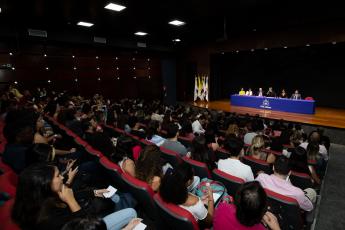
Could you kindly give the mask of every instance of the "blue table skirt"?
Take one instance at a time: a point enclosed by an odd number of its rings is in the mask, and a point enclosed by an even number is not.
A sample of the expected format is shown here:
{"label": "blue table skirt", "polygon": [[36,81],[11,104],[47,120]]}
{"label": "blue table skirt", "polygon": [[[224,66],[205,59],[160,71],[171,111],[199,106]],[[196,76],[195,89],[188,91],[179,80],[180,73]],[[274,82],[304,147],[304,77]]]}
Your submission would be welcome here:
{"label": "blue table skirt", "polygon": [[254,108],[259,109],[273,110],[280,111],[295,113],[308,114],[315,114],[315,101],[303,100],[297,100],[281,98],[264,97],[250,96],[231,95],[231,105],[236,106],[241,106]]}

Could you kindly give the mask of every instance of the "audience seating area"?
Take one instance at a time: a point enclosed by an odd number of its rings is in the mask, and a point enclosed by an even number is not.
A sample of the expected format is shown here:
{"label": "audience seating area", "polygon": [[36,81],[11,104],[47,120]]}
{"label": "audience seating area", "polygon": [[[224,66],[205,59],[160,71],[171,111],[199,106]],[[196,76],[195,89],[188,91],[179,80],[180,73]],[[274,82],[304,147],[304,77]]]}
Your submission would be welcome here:
{"label": "audience seating area", "polygon": [[[52,127],[55,133],[61,133],[64,139],[70,141],[74,147],[83,152],[82,159],[87,159],[98,163],[101,173],[107,182],[122,191],[129,192],[135,199],[138,203],[137,208],[138,213],[148,223],[150,227],[154,226],[158,229],[199,229],[199,226],[194,217],[187,211],[176,205],[164,202],[158,193],[156,194],[148,184],[133,177],[128,174],[124,173],[120,166],[107,157],[107,153],[104,153],[94,148],[80,136],[79,136],[66,126],[47,114],[44,118]],[[161,158],[165,161],[170,163],[173,167],[177,167],[181,162],[185,162],[192,166],[195,175],[201,178],[208,178],[221,182],[225,187],[229,195],[235,196],[237,189],[246,181],[233,175],[223,172],[216,168],[211,171],[208,167],[206,163],[197,161],[185,156],[181,157],[178,153],[163,147],[160,147]],[[272,191],[266,190],[269,205],[272,212],[277,215],[282,229],[302,229],[304,225],[297,201],[292,198],[283,196]],[[0,161],[0,169],[2,173],[0,176],[0,192],[4,192],[9,195],[9,200],[0,206],[0,219],[3,229],[19,229],[12,222],[10,216],[10,211],[15,197],[16,187],[18,177],[9,166]],[[144,138],[128,133],[124,129],[114,126],[114,123],[102,123],[103,130],[111,137],[117,138],[124,135],[132,139],[141,148],[153,144]],[[263,160],[259,160],[249,156],[243,156],[241,160],[245,164],[250,166],[255,177],[259,173],[264,172],[268,174],[272,174],[272,165]],[[313,187],[310,175],[296,172],[291,172],[290,179],[292,184],[302,189]],[[221,145],[214,153],[216,159],[225,159],[229,157],[229,153]],[[192,147],[192,139],[180,136],[178,140],[188,149]],[[0,135],[0,151],[2,152],[6,144],[6,140],[1,132]],[[282,155],[282,152],[270,150],[264,150],[268,153],[272,153],[277,156]],[[225,140],[226,130],[222,130],[217,134],[222,135],[221,139]],[[161,137],[166,137],[168,133],[164,130],[160,130]],[[147,124],[141,123],[140,126],[143,130],[147,128]],[[5,127],[3,120],[0,124],[1,131]],[[244,149],[249,149],[250,145],[246,145]],[[285,149],[292,146],[285,144]]]}

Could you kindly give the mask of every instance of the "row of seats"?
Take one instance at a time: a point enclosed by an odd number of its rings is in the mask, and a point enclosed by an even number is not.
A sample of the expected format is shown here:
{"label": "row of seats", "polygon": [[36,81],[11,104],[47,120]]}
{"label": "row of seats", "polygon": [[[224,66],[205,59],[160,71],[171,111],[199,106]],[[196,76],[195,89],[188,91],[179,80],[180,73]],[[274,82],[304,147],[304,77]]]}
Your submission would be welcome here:
{"label": "row of seats", "polygon": [[[139,180],[129,175],[124,173],[116,163],[112,162],[98,150],[93,149],[90,145],[75,134],[66,127],[60,124],[52,118],[47,118],[67,135],[73,138],[77,144],[85,148],[86,152],[95,157],[103,168],[115,187],[119,188],[120,190],[130,192],[139,203],[139,207],[151,220],[155,220],[156,225],[161,227],[157,229],[200,229],[193,216],[187,211],[174,204],[169,204],[163,201],[159,195],[154,193],[151,187],[145,182]],[[193,168],[196,175],[198,175],[202,178],[206,176],[215,180],[222,182],[230,195],[234,195],[237,189],[244,181],[240,178],[230,175],[219,170],[215,169],[210,173],[205,163],[199,162],[186,157],[181,158],[176,152],[161,147],[161,157],[166,160],[174,166],[178,164],[182,161],[189,163]],[[302,224],[302,218],[295,214],[300,212],[299,205],[295,199],[288,197],[266,190],[268,197],[268,201],[271,208],[272,212],[284,217],[279,224],[286,226],[286,229],[301,229]],[[139,144],[144,146],[152,143],[130,134],[125,134],[124,130],[105,125],[104,127],[112,130],[115,136],[128,135]]]}

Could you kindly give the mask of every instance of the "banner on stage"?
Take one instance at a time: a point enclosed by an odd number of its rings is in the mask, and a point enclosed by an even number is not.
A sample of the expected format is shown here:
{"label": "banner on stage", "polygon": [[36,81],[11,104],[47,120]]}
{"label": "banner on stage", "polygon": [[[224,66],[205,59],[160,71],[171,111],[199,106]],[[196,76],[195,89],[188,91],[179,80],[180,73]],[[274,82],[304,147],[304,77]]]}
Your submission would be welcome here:
{"label": "banner on stage", "polygon": [[197,101],[198,99],[202,101],[208,101],[209,99],[209,98],[208,76],[199,74],[195,76],[195,80],[194,95],[194,101]]}

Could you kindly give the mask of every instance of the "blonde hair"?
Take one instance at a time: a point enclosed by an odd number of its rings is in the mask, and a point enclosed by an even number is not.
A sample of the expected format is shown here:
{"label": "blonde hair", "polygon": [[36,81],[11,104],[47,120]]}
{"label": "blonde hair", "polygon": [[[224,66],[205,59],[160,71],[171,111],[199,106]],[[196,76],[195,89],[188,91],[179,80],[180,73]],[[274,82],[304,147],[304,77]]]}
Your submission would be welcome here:
{"label": "blonde hair", "polygon": [[250,147],[250,153],[253,155],[257,155],[257,151],[265,147],[265,144],[264,139],[262,135],[257,135],[252,139],[252,143]]}
{"label": "blonde hair", "polygon": [[240,135],[239,134],[239,126],[238,128],[237,124],[230,124],[228,127],[227,131],[226,132],[226,136],[228,136],[234,134],[236,136]]}

